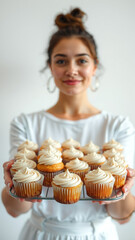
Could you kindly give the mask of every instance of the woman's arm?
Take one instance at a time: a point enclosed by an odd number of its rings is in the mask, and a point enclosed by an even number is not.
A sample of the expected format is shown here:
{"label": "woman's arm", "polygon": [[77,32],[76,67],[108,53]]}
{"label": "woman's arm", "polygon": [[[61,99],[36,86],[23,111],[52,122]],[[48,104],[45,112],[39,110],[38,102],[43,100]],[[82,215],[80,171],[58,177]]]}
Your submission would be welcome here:
{"label": "woman's arm", "polygon": [[123,186],[122,190],[124,193],[124,198],[121,200],[117,202],[109,204],[106,205],[106,207],[108,214],[109,215],[114,219],[118,221],[118,222],[122,224],[127,222],[129,221],[132,214],[135,210],[135,196],[132,195],[130,191],[133,185],[135,176],[135,170],[133,169],[128,169],[127,172],[128,172],[127,176],[127,180],[125,185]]}

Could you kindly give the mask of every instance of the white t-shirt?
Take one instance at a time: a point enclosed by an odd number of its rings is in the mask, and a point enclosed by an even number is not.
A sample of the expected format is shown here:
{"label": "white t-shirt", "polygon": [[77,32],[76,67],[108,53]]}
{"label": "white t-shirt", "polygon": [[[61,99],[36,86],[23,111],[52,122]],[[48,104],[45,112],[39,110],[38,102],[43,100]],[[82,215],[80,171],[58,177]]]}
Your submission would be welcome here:
{"label": "white t-shirt", "polygon": [[[134,151],[135,141],[134,143],[135,130],[132,124],[129,119],[122,116],[114,116],[106,111],[102,111],[101,113],[88,118],[75,121],[60,119],[56,117],[51,114],[44,111],[34,113],[28,114],[22,114],[14,119],[11,123],[10,141],[11,143],[10,155],[10,159],[13,159],[19,145],[24,141],[28,139],[36,143],[40,146],[44,141],[50,137],[55,140],[59,141],[61,143],[67,139],[72,138],[80,142],[81,146],[83,146],[91,141],[102,148],[103,144],[113,139],[121,143],[124,147],[124,155],[127,162],[129,166],[134,167]],[[94,203],[87,201],[80,201],[74,204],[68,205],[61,204],[53,200],[46,200],[39,203],[33,204],[33,211],[36,216],[40,216],[48,220],[53,219],[60,222],[82,222],[97,221],[100,219],[104,219],[107,215],[106,211],[104,206]]]}

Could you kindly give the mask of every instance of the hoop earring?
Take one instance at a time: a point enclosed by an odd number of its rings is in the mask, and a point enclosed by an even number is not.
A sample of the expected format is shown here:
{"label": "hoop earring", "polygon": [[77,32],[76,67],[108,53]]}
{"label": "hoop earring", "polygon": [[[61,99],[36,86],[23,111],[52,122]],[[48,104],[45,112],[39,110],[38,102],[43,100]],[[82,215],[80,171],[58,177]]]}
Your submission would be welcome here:
{"label": "hoop earring", "polygon": [[49,93],[53,93],[56,89],[56,85],[54,85],[53,89],[50,89],[50,87],[51,79],[54,77],[50,76],[48,79],[47,84],[47,89]]}
{"label": "hoop earring", "polygon": [[90,85],[90,87],[91,91],[96,92],[98,89],[100,85],[99,80],[97,76],[93,76],[92,81],[93,79],[93,84]]}

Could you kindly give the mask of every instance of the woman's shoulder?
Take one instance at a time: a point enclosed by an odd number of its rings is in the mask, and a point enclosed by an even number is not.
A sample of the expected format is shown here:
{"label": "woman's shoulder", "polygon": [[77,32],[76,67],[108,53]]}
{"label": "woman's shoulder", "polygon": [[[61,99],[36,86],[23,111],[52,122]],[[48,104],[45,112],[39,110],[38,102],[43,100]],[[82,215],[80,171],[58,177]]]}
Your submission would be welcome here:
{"label": "woman's shoulder", "polygon": [[37,111],[29,113],[21,113],[13,118],[11,122],[11,124],[16,123],[22,123],[31,121],[34,122],[32,121],[37,121],[45,116],[44,115],[45,110],[39,110],[41,111]]}

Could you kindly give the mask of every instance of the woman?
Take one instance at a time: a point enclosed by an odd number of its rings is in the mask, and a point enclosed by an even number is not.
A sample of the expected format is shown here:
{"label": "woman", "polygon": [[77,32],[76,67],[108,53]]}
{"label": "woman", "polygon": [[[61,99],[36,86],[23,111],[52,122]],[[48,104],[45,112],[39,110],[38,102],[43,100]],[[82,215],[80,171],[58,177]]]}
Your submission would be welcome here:
{"label": "woman", "polygon": [[[113,116],[109,113],[100,110],[90,104],[87,97],[87,90],[89,87],[94,90],[98,86],[92,87],[92,80],[95,76],[99,63],[96,44],[93,36],[86,31],[83,22],[84,13],[79,9],[74,9],[66,15],[61,14],[56,17],[55,22],[59,29],[52,36],[49,43],[48,52],[48,58],[47,63],[50,69],[56,85],[59,90],[59,97],[57,102],[54,106],[47,110],[34,113],[27,115],[23,114],[13,120],[11,124],[11,144],[10,159],[13,159],[19,144],[28,139],[41,145],[44,140],[50,137],[61,142],[71,138],[78,140],[82,146],[91,140],[100,146],[112,139],[119,141],[124,147],[126,160],[131,167],[133,165],[134,145],[134,128],[128,119],[121,116]],[[5,207],[10,215],[16,217],[32,208],[32,216],[25,225],[20,235],[19,240],[29,239],[28,240],[40,239],[45,240],[60,239],[64,240],[69,239],[76,239],[80,240],[93,239],[118,239],[117,233],[111,219],[111,217],[122,223],[129,221],[132,214],[135,209],[135,198],[130,192],[135,174],[134,169],[128,169],[128,175],[126,183],[121,190],[125,193],[122,199],[116,202],[98,202],[80,201],[75,204],[67,205],[60,204],[55,201],[44,201],[40,202],[40,200],[28,202],[21,199],[19,201],[13,198],[9,194],[9,189],[12,185],[9,170],[14,160],[12,160],[3,164],[5,183],[7,186],[3,189],[2,198]],[[48,81],[48,90],[51,91],[50,86]]]}

